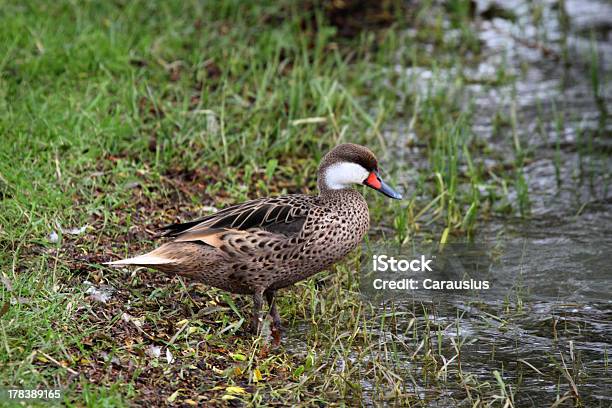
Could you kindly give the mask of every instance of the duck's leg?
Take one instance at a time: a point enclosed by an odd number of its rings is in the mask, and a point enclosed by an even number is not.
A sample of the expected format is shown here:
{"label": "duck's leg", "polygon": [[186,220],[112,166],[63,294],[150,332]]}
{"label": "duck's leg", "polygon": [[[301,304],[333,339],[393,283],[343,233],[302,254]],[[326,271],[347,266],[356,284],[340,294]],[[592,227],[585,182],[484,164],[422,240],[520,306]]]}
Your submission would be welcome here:
{"label": "duck's leg", "polygon": [[251,331],[255,334],[259,334],[260,327],[263,320],[261,315],[261,311],[263,303],[263,294],[260,292],[256,292],[253,296],[253,314],[251,324]]}
{"label": "duck's leg", "polygon": [[280,316],[278,311],[276,307],[276,303],[274,300],[275,292],[271,290],[264,291],[265,296],[270,308],[270,314],[273,320],[274,325],[277,330],[282,332],[282,326]]}

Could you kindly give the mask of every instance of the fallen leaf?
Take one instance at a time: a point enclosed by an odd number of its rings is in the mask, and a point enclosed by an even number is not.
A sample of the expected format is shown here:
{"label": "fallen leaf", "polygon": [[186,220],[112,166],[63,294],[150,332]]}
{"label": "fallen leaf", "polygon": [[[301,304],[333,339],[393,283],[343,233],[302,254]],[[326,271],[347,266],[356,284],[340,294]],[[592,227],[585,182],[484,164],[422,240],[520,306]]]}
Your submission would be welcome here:
{"label": "fallen leaf", "polygon": [[246,356],[244,354],[236,353],[230,353],[231,358],[235,361],[244,361],[246,360]]}
{"label": "fallen leaf", "polygon": [[309,353],[305,361],[305,369],[308,370],[313,367],[314,363],[314,355]]}
{"label": "fallen leaf", "polygon": [[13,304],[27,304],[31,303],[31,299],[23,297],[19,297],[15,298],[11,298],[10,303]]}
{"label": "fallen leaf", "polygon": [[156,358],[160,357],[161,353],[161,347],[152,345],[149,345],[145,352],[148,356],[152,358]]}
{"label": "fallen leaf", "polygon": [[229,386],[226,388],[226,392],[230,394],[241,395],[247,394],[244,388],[237,386]]}
{"label": "fallen leaf", "polygon": [[257,368],[253,370],[253,381],[256,382],[262,381],[263,379],[262,375],[259,369],[257,369]]}
{"label": "fallen leaf", "polygon": [[129,316],[129,320],[128,321],[133,323],[136,327],[140,328],[143,326],[145,317],[143,316],[139,318],[138,318],[128,315]]}
{"label": "fallen leaf", "polygon": [[105,303],[111,298],[113,293],[114,293],[115,289],[110,286],[106,285],[102,285],[98,288],[88,281],[85,281],[84,284],[89,286],[85,293],[89,294],[91,299],[98,302]]}
{"label": "fallen leaf", "polygon": [[9,292],[13,290],[13,288],[10,280],[3,274],[4,275],[0,276],[0,279],[6,288]]}
{"label": "fallen leaf", "polygon": [[178,389],[167,398],[167,402],[172,403],[175,401],[179,394],[180,390],[181,389]]}
{"label": "fallen leaf", "polygon": [[168,364],[172,364],[175,360],[172,354],[169,349],[166,349],[166,359]]}
{"label": "fallen leaf", "polygon": [[61,229],[61,230],[63,234],[72,235],[79,235],[86,231],[86,230],[88,227],[88,225],[86,225],[79,228],[63,229]]}
{"label": "fallen leaf", "polygon": [[10,302],[4,302],[3,306],[0,309],[0,317],[7,313],[9,309],[10,305]]}
{"label": "fallen leaf", "polygon": [[301,365],[295,369],[293,373],[294,378],[298,378],[303,373],[305,369],[304,365]]}
{"label": "fallen leaf", "polygon": [[49,235],[48,240],[49,238],[49,242],[53,243],[57,243],[59,239],[59,236],[57,232],[56,231],[52,231]]}

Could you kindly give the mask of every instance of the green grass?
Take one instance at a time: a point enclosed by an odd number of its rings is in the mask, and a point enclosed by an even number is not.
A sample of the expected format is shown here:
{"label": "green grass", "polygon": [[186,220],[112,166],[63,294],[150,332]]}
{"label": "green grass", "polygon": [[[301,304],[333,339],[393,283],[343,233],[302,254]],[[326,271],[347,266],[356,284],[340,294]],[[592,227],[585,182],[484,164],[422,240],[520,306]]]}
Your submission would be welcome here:
{"label": "green grass", "polygon": [[[358,290],[359,252],[331,270],[281,293],[281,316],[289,327],[287,342],[275,350],[265,339],[243,336],[240,330],[248,300],[192,283],[146,271],[109,270],[100,263],[152,247],[150,231],[166,223],[198,216],[210,209],[268,194],[315,191],[316,167],[323,154],[337,143],[349,141],[366,144],[379,154],[391,180],[399,179],[410,200],[394,205],[368,192],[374,226],[392,225],[399,244],[416,238],[436,242],[471,236],[482,213],[506,213],[512,204],[496,205],[508,195],[508,184],[519,191],[519,201],[510,211],[528,215],[529,200],[523,172],[524,153],[516,137],[514,169],[491,176],[475,158],[487,152],[470,131],[475,112],[463,105],[459,92],[467,81],[461,72],[416,96],[414,79],[392,67],[424,66],[435,74],[449,67],[466,65],[480,50],[465,1],[454,1],[448,11],[426,2],[414,8],[390,1],[386,12],[397,17],[391,25],[345,38],[327,19],[324,7],[303,7],[290,1],[253,4],[229,0],[220,2],[5,2],[0,9],[0,271],[0,387],[63,387],[67,406],[119,406],[130,402],[224,404],[234,399],[257,405],[389,402],[419,406],[443,397],[448,386],[464,388],[467,401],[511,402],[514,394],[496,370],[484,384],[466,371],[449,373],[448,359],[460,356],[461,342],[442,348],[442,327],[427,318],[436,312],[428,304],[409,312],[383,311],[361,300]],[[387,133],[392,123],[407,125],[416,133],[423,164],[410,182],[399,176],[413,166],[399,161]],[[107,304],[92,301],[85,282],[115,288]],[[447,40],[442,22],[450,16],[460,35]],[[516,135],[516,116],[500,120],[500,132],[510,124]],[[395,333],[395,342],[380,341],[380,329]],[[404,30],[410,26],[419,29],[414,42]],[[404,370],[406,354],[419,369]],[[426,396],[418,395],[416,384],[427,384]],[[69,229],[88,226],[83,234],[71,235]],[[602,87],[592,70],[594,94]],[[513,81],[501,72],[495,83]],[[175,361],[167,363],[166,349]]]}

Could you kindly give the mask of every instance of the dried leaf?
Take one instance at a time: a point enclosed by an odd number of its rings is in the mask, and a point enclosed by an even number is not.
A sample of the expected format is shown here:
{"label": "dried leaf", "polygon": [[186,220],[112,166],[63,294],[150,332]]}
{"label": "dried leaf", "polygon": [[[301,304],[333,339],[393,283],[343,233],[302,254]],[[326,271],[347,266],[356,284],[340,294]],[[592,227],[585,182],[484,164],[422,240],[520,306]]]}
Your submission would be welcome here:
{"label": "dried leaf", "polygon": [[259,369],[257,369],[257,368],[253,370],[253,381],[256,382],[262,381],[263,379],[262,375]]}
{"label": "dried leaf", "polygon": [[0,279],[6,288],[9,292],[13,290],[13,288],[10,280],[3,274],[4,275],[0,276]]}
{"label": "dried leaf", "polygon": [[0,317],[7,313],[9,309],[10,305],[10,302],[4,302],[3,306],[0,309]]}
{"label": "dried leaf", "polygon": [[200,210],[212,213],[215,213],[219,211],[218,209],[212,206],[204,206],[200,208],[202,209]]}
{"label": "dried leaf", "polygon": [[88,281],[85,281],[84,284],[89,286],[85,293],[89,294],[91,299],[102,303],[106,303],[111,298],[113,293],[114,293],[115,289],[110,286],[106,285],[102,285],[98,288]]}
{"label": "dried leaf", "polygon": [[149,357],[154,358],[159,358],[161,354],[161,347],[152,345],[149,345],[145,352]]}
{"label": "dried leaf", "polygon": [[230,394],[241,395],[242,395],[246,394],[246,390],[244,388],[237,386],[229,386],[226,388],[226,392]]}
{"label": "dried leaf", "polygon": [[172,403],[175,401],[179,394],[180,390],[181,389],[178,389],[167,398],[167,402]]}
{"label": "dried leaf", "polygon": [[88,225],[86,225],[79,228],[63,229],[61,229],[61,230],[63,234],[72,235],[79,235],[86,231],[86,230],[88,227]]}
{"label": "dried leaf", "polygon": [[172,364],[175,360],[172,354],[169,349],[166,349],[166,359],[168,364]]}

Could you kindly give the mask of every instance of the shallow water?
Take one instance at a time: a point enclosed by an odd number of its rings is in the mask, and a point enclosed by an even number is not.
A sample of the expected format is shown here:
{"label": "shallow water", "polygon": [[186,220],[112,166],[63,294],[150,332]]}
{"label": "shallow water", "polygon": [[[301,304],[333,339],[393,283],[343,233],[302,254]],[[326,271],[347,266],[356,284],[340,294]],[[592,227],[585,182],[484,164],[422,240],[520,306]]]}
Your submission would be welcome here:
{"label": "shallow water", "polygon": [[[564,363],[575,378],[582,402],[589,406],[597,406],[595,401],[612,400],[612,378],[608,370],[607,354],[612,344],[612,282],[609,258],[612,239],[601,227],[590,230],[591,234],[582,233],[575,227],[584,227],[580,220],[557,227],[540,225],[520,226],[517,231],[507,232],[504,246],[489,246],[491,258],[478,273],[470,264],[464,270],[470,278],[490,280],[490,290],[460,291],[436,291],[428,290],[406,291],[395,297],[393,302],[396,311],[414,311],[421,328],[428,324],[435,329],[431,334],[434,350],[438,347],[437,331],[442,331],[441,344],[442,354],[448,359],[457,354],[450,340],[464,343],[461,352],[461,375],[474,374],[481,382],[494,381],[492,371],[498,369],[507,384],[512,384],[515,393],[514,400],[518,406],[539,406],[552,404],[556,398],[571,390],[564,374]],[[612,218],[608,210],[594,217],[586,216],[590,221],[609,226]],[[440,280],[440,273],[409,274],[421,281],[426,277]],[[464,397],[462,389],[450,389],[450,395],[459,400]],[[458,365],[449,365],[449,376],[458,376]],[[462,279],[462,273],[451,277],[447,273],[443,279]],[[412,367],[412,375],[419,379],[419,368]],[[380,331],[381,340],[391,334]],[[404,328],[400,325],[392,330],[402,332]],[[383,310],[387,310],[389,302],[379,302],[386,305]],[[528,363],[543,374],[537,373]],[[424,303],[425,308],[415,306]]]}
{"label": "shallow water", "polygon": [[[612,68],[612,3],[592,0],[586,1],[567,0],[564,7],[570,18],[570,28],[565,32],[559,22],[558,2],[497,2],[517,15],[515,22],[500,18],[480,21],[478,35],[484,46],[483,59],[475,66],[464,68],[464,75],[475,82],[458,89],[474,106],[473,132],[491,147],[490,155],[478,158],[486,167],[514,161],[515,150],[511,127],[496,131],[493,117],[500,112],[517,118],[516,134],[529,155],[523,169],[529,192],[529,216],[523,220],[515,213],[480,223],[476,241],[490,248],[491,261],[483,273],[491,279],[491,289],[478,291],[412,291],[393,298],[396,311],[409,310],[417,315],[417,324],[437,326],[444,335],[431,337],[435,349],[440,338],[442,354],[448,359],[456,353],[452,343],[462,341],[460,371],[457,363],[449,365],[449,379],[472,374],[482,382],[488,381],[497,387],[493,371],[498,370],[514,397],[515,406],[549,406],[564,395],[571,395],[573,380],[582,406],[608,406],[612,398],[612,376],[607,366],[612,345],[612,195],[610,188],[612,129],[607,113],[612,105],[612,88],[608,85]],[[423,369],[406,354],[398,357],[408,376],[417,379],[413,392],[426,398],[425,405],[444,406],[444,402],[465,400],[466,392],[450,380],[445,395],[439,396],[440,384],[431,387],[420,381]],[[432,84],[450,86],[457,73],[454,69],[433,73],[419,67],[395,67],[395,71],[414,77],[414,92],[425,94]],[[420,164],[423,152],[417,148],[401,149],[417,137],[406,124],[398,124],[388,138],[397,159]],[[597,50],[601,85],[596,99],[592,81],[593,49]],[[487,85],[501,68],[517,80],[501,85]],[[543,24],[536,27],[531,19],[534,4],[542,5]],[[379,331],[379,339],[383,344],[400,335]],[[510,188],[507,199],[517,208],[518,194]],[[478,1],[481,12],[491,5],[491,1]],[[414,174],[407,170],[398,180],[409,180]],[[569,397],[561,406],[573,406],[575,400]],[[388,302],[382,302],[380,312],[387,310]]]}

